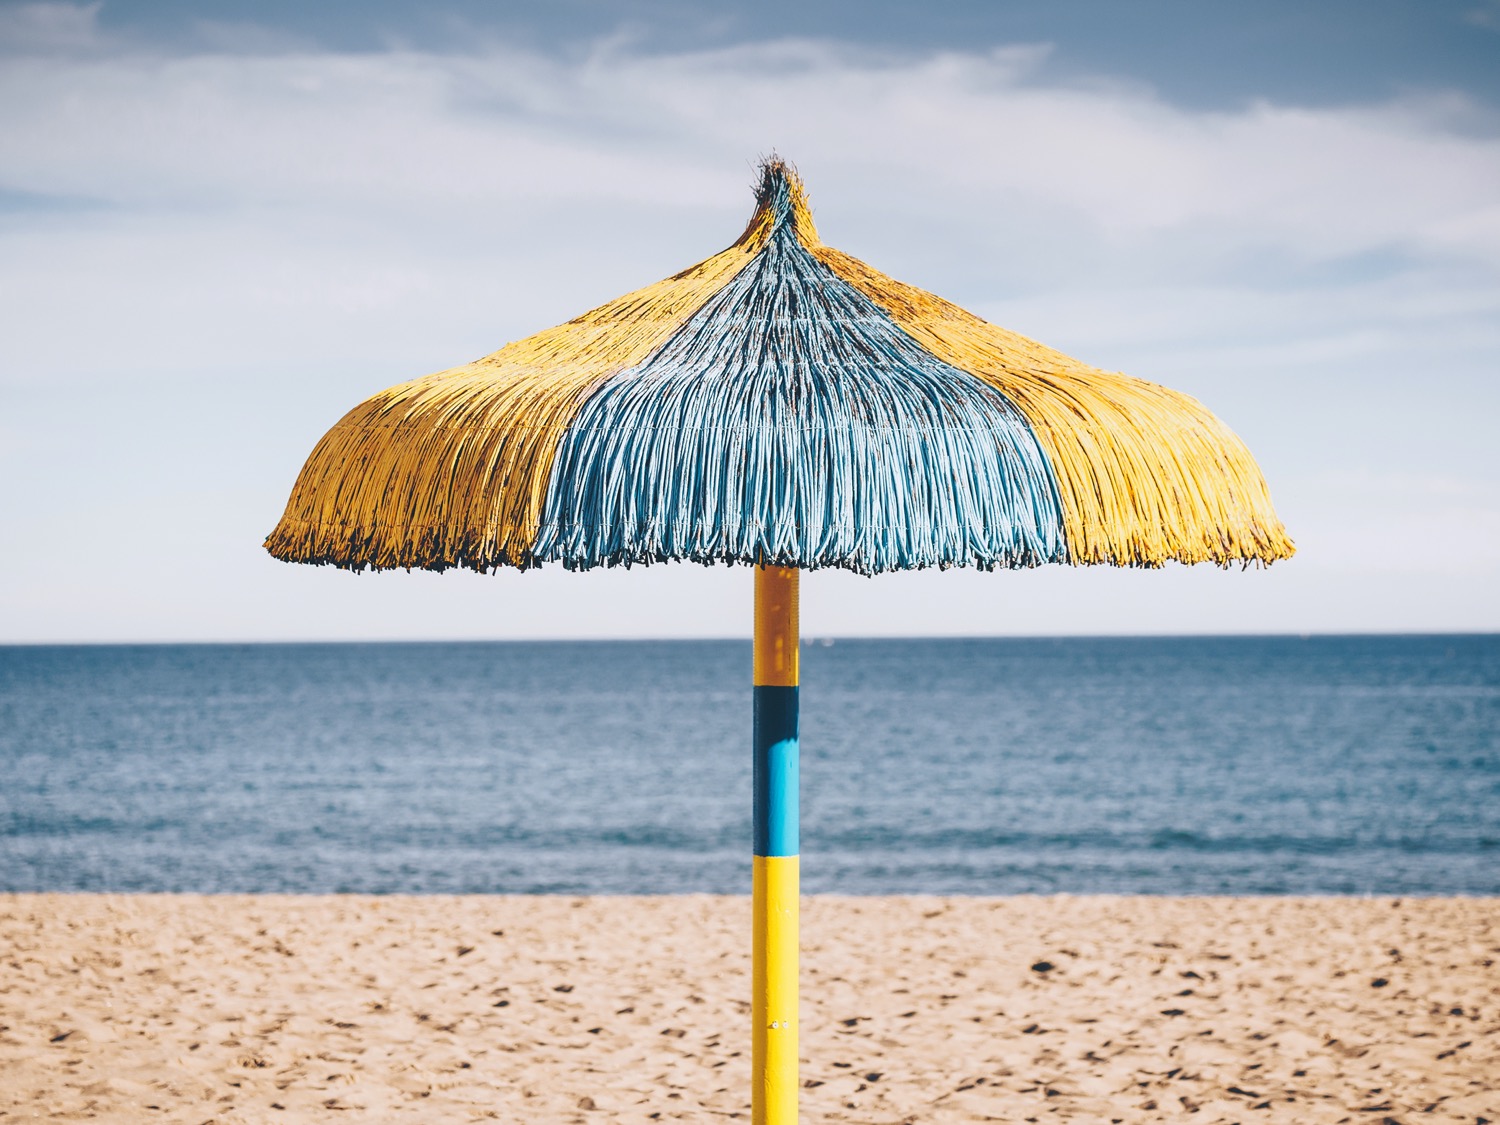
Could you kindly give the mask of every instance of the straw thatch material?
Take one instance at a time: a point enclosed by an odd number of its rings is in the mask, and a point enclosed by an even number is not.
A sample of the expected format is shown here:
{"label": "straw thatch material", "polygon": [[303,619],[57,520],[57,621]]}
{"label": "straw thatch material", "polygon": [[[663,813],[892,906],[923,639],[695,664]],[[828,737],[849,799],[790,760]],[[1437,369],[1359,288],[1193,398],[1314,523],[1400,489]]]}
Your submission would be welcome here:
{"label": "straw thatch material", "polygon": [[1271,562],[1294,552],[1257,466],[1241,442],[1195,400],[1154,384],[1096,370],[883,275],[819,241],[796,173],[775,160],[764,167],[756,213],[738,243],[695,267],[461,368],[391,388],[355,408],[316,446],[266,547],[279,558],[352,568],[528,566],[556,560],[574,568],[676,559],[845,567],[867,573],[931,565],[1026,566],[1051,561],[1156,566],[1168,561]]}
{"label": "straw thatch material", "polygon": [[528,566],[534,562],[533,549],[557,444],[589,391],[614,373],[634,365],[664,344],[687,318],[752,259],[772,232],[768,212],[762,207],[734,246],[671,278],[619,298],[566,323],[515,342],[473,363],[390,388],[357,405],[322,438],[304,465],[282,519],[265,543],[267,550],[282,560],[364,569]]}
{"label": "straw thatch material", "polygon": [[1066,559],[1057,488],[1037,440],[1019,411],[995,390],[937,360],[903,332],[873,303],[810,256],[788,224],[781,224],[754,260],[645,362],[610,379],[585,402],[557,457],[535,554],[573,566],[679,558],[757,562],[803,567],[842,566],[873,572],[929,565],[1025,566]]}

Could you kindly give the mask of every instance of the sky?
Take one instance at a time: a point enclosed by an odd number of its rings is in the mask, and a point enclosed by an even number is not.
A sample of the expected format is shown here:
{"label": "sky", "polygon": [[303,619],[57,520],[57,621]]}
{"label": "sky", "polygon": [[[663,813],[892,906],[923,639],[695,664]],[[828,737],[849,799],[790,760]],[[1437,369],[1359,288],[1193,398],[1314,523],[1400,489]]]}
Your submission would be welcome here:
{"label": "sky", "polygon": [[994,574],[808,575],[802,622],[808,636],[1428,632],[1500,628],[1500,0],[1327,0],[1323,3],[1066,0],[939,4],[762,0],[754,4],[572,0],[538,4],[166,0],[77,4],[0,3],[0,643],[748,636],[752,582],[746,569],[673,565],[604,573],[359,574],[276,563],[261,548],[312,445],[349,407],[386,386],[462,363],[698,261],[735,240],[751,210],[756,161],[774,150],[800,167],[824,241],[1074,357],[1193,393],[1237,431],[1257,456],[1300,553],[1269,569],[1168,568],[1155,572],[1057,567]]}

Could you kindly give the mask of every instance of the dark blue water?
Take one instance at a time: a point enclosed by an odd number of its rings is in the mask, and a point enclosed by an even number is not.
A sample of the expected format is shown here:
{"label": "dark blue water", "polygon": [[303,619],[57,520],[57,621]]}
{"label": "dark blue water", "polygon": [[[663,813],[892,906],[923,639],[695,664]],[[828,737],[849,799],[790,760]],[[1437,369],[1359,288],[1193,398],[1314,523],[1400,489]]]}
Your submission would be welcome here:
{"label": "dark blue water", "polygon": [[[744,642],[56,647],[0,647],[0,890],[324,892],[742,892],[748,889],[750,653]],[[1500,894],[1500,636],[846,641],[803,650],[803,885],[808,892],[1042,892]]]}

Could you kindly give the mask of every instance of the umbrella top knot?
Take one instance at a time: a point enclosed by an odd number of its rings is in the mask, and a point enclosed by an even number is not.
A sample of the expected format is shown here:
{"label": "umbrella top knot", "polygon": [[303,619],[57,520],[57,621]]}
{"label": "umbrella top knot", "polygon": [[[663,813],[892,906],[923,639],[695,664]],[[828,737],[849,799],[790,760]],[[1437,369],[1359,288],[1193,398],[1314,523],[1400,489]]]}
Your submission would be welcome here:
{"label": "umbrella top knot", "polygon": [[1268,563],[1294,553],[1254,459],[1236,436],[1196,400],[1158,385],[1092,367],[892,278],[819,240],[801,177],[774,154],[760,166],[754,215],[736,243],[694,266],[465,365],[389,388],[351,410],[316,446],[266,547],[278,558],[356,569],[532,566],[551,561],[578,568],[676,559],[876,572],[932,566],[1020,567],[1052,562],[1155,567],[1167,562]]}
{"label": "umbrella top knot", "polygon": [[816,245],[819,241],[804,183],[794,165],[774,153],[761,162],[759,170],[760,178],[755,192],[756,210],[737,244],[758,246],[777,228],[789,222],[799,240],[808,245]]}

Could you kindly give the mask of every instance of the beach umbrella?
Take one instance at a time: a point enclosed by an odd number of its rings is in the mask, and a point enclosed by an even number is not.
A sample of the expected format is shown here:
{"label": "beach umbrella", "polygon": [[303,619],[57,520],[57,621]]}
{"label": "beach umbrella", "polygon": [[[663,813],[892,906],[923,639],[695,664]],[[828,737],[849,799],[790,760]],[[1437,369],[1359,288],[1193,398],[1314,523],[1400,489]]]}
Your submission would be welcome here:
{"label": "beach umbrella", "polygon": [[1251,565],[1289,557],[1295,549],[1275,513],[1262,475],[1242,441],[1194,399],[1152,383],[1093,368],[884,275],[819,240],[799,176],[775,158],[762,165],[753,218],[733,246],[683,271],[468,364],[383,390],[348,412],[315,446],[265,547],[280,560],[362,569],[528,568],[551,562],[575,569],[680,560],[754,567],[752,1106],[755,1122],[795,1121],[797,1088],[798,751],[798,573],[833,566],[866,574],[925,567],[1019,568],[1054,563],[1158,567],[1168,562]]}

